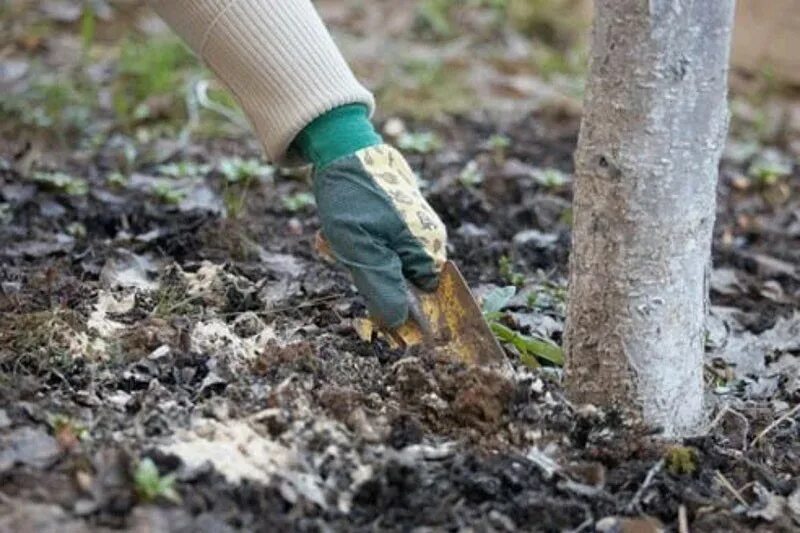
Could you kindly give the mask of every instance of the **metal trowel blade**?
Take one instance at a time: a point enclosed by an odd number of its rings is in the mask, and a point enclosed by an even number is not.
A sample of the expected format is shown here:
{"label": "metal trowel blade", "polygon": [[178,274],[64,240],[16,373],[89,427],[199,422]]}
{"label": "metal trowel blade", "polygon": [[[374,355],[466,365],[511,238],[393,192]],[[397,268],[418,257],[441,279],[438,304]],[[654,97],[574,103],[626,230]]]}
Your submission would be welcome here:
{"label": "metal trowel blade", "polygon": [[451,261],[446,261],[441,272],[439,285],[436,291],[430,293],[414,288],[409,289],[410,311],[408,321],[390,335],[400,344],[406,346],[423,345],[446,357],[468,365],[495,366],[506,366],[508,362],[504,352],[484,318],[481,310],[456,265]]}

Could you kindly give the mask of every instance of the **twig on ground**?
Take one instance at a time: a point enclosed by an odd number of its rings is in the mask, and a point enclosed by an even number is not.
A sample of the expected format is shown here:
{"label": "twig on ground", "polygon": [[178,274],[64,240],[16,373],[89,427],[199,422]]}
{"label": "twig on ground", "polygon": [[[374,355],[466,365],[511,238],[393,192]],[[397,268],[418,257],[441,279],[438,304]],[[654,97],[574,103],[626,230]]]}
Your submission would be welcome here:
{"label": "twig on ground", "polygon": [[687,510],[685,505],[681,504],[678,510],[678,525],[679,533],[690,533],[688,521]]}
{"label": "twig on ground", "polygon": [[776,427],[786,420],[792,417],[796,412],[800,411],[800,402],[791,409],[783,415],[774,421],[769,425],[754,438],[750,443],[750,447],[752,447],[765,436]]}
{"label": "twig on ground", "polygon": [[222,116],[232,123],[244,130],[248,130],[249,126],[245,118],[239,114],[223,105],[216,102],[211,99],[208,94],[209,84],[209,80],[203,79],[196,82],[193,87],[194,95],[198,104],[203,108],[210,110]]}
{"label": "twig on ground", "polygon": [[741,503],[745,506],[750,506],[741,494],[719,470],[715,470],[715,475],[720,483]]}
{"label": "twig on ground", "polygon": [[642,484],[626,507],[626,512],[632,512],[638,509],[640,501],[645,491],[652,482],[653,478],[661,471],[665,463],[663,458],[656,462],[648,472]]}

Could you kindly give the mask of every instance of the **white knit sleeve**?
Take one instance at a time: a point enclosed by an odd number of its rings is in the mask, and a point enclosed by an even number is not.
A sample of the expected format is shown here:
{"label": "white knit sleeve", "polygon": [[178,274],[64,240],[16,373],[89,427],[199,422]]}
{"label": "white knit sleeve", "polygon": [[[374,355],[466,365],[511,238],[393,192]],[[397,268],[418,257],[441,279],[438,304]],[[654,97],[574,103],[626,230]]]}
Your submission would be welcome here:
{"label": "white knit sleeve", "polygon": [[160,15],[234,94],[254,128],[271,160],[281,162],[285,157],[287,148],[298,132],[315,118],[329,110],[348,103],[362,103],[374,109],[373,95],[357,81],[309,0],[149,0],[151,4]]}

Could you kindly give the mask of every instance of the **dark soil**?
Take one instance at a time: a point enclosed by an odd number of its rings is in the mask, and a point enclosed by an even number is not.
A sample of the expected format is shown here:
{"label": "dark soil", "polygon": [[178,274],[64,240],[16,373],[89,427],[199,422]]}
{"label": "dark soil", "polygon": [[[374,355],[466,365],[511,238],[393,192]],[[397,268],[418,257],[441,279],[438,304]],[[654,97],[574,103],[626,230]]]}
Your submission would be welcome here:
{"label": "dark soil", "polygon": [[[21,167],[29,146],[25,137],[6,133],[0,144],[0,400],[0,531],[585,531],[678,531],[682,515],[695,531],[798,531],[800,520],[800,228],[800,167],[794,163],[777,184],[742,181],[755,157],[726,156],[721,166],[707,367],[709,430],[675,448],[622,413],[569,402],[562,389],[560,368],[527,368],[510,349],[511,375],[445,362],[417,348],[404,352],[360,339],[352,323],[365,309],[344,271],[321,262],[312,248],[318,223],[312,206],[291,207],[283,200],[309,190],[305,179],[284,171],[247,189],[246,207],[240,217],[224,216],[221,201],[226,192],[218,169],[175,181],[190,191],[179,202],[160,202],[136,183],[149,183],[164,162],[217,163],[229,155],[259,156],[251,138],[221,133],[137,166],[127,183],[111,185],[105,177],[118,166],[119,147],[109,140],[95,149],[52,150],[45,159],[90,182],[87,195],[72,195],[33,182]],[[445,148],[409,155],[410,164],[426,179],[425,193],[448,227],[451,254],[478,295],[522,278],[520,294],[508,304],[504,320],[519,330],[561,340],[570,228],[570,183],[545,185],[534,177],[540,168],[558,169],[570,178],[579,122],[574,113],[549,109],[507,120],[477,112],[404,123],[410,131],[437,131]],[[145,458],[153,461],[161,475],[172,475],[178,498],[148,498],[135,478]],[[481,170],[481,183],[467,185],[459,177],[470,160]],[[509,137],[508,147],[499,152],[485,143],[496,132]],[[155,152],[169,135],[140,148]]]}

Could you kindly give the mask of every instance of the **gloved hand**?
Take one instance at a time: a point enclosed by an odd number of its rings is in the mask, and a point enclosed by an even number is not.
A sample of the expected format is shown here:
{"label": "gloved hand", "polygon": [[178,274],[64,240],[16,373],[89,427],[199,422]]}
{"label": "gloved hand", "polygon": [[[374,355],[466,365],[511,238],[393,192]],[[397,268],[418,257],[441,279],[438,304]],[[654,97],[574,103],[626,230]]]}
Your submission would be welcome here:
{"label": "gloved hand", "polygon": [[419,192],[415,176],[403,156],[396,149],[384,144],[370,122],[367,107],[361,104],[347,104],[328,111],[315,119],[296,135],[291,148],[314,166],[314,193],[324,236],[336,260],[350,270],[355,284],[366,300],[370,313],[382,326],[392,329],[402,325],[407,320],[408,310],[406,279],[424,290],[433,290],[437,287],[440,270],[446,259],[446,231],[441,221]]}
{"label": "gloved hand", "polygon": [[388,328],[395,328],[404,323],[408,315],[406,279],[424,290],[433,290],[438,286],[439,272],[446,259],[446,231],[442,222],[420,193],[415,176],[405,159],[397,150],[385,143],[357,150],[353,154],[338,158],[317,170],[314,177],[314,191],[323,233],[337,261],[349,268],[356,286],[365,298],[371,315]]}

